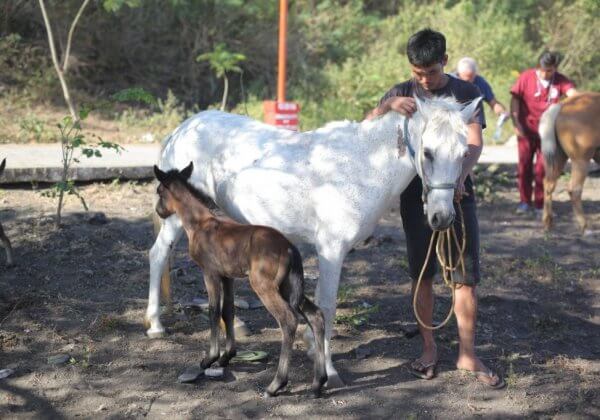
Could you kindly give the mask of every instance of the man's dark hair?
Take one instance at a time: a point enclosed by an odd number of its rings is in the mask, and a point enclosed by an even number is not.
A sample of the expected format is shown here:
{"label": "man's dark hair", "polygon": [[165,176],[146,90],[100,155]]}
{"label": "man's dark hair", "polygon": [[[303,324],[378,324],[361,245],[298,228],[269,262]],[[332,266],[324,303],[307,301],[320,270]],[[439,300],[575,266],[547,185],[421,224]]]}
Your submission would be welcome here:
{"label": "man's dark hair", "polygon": [[545,51],[539,56],[538,62],[539,66],[544,68],[547,67],[553,67],[557,68],[561,61],[561,54],[557,52]]}
{"label": "man's dark hair", "polygon": [[407,54],[409,62],[414,66],[427,67],[442,62],[446,53],[446,39],[442,33],[427,28],[417,32],[410,37],[407,44]]}

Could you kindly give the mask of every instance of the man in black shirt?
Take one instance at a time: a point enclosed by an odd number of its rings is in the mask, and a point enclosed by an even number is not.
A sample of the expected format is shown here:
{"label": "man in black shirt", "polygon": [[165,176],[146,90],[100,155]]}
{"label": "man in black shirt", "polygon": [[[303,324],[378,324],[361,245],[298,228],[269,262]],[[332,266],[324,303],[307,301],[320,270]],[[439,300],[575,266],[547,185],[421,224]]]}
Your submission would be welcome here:
{"label": "man in black shirt", "polygon": [[[486,128],[483,108],[480,102],[478,112],[468,124],[467,142],[469,151],[463,163],[463,168],[455,194],[456,204],[461,206],[466,230],[466,242],[465,261],[467,275],[456,290],[456,300],[454,310],[458,324],[459,348],[457,368],[471,373],[481,382],[494,388],[502,388],[505,382],[476,356],[474,347],[477,312],[476,286],[480,279],[479,262],[479,234],[472,180],[469,176],[482,151],[482,128]],[[460,102],[468,103],[481,95],[477,87],[472,84],[450,76],[443,71],[448,61],[445,37],[440,33],[427,28],[412,35],[407,44],[407,55],[411,66],[413,78],[395,86],[384,95],[378,106],[369,113],[368,120],[392,110],[410,117],[417,109],[414,97],[453,96]],[[413,288],[423,266],[432,232],[426,221],[423,209],[421,180],[417,175],[401,196],[401,213],[406,239],[410,273],[413,280]],[[431,379],[435,376],[438,354],[432,331],[419,325],[423,342],[422,355],[411,364],[411,373],[423,379]],[[433,301],[432,279],[436,269],[435,256],[427,266],[418,296],[417,307],[420,316],[426,324],[432,325]],[[461,232],[459,217],[454,223],[457,233]]]}

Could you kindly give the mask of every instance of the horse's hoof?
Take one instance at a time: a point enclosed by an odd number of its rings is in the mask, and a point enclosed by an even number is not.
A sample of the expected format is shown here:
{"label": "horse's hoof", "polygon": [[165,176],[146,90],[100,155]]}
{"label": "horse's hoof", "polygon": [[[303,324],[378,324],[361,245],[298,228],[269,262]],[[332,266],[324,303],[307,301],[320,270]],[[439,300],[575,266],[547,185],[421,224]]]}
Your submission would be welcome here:
{"label": "horse's hoof", "polygon": [[148,329],[146,333],[149,338],[152,339],[164,338],[166,335],[166,333],[164,329],[158,329],[154,330],[152,329]]}
{"label": "horse's hoof", "polygon": [[582,236],[587,237],[592,236],[594,235],[594,231],[589,229],[585,229],[582,234]]}
{"label": "horse's hoof", "polygon": [[272,398],[276,396],[276,394],[273,394],[268,391],[265,391],[262,395],[262,396],[264,399],[268,399]]}
{"label": "horse's hoof", "polygon": [[341,379],[339,375],[337,374],[330,375],[328,374],[327,382],[326,383],[326,387],[329,389],[342,388],[346,387],[346,386],[345,382]]}

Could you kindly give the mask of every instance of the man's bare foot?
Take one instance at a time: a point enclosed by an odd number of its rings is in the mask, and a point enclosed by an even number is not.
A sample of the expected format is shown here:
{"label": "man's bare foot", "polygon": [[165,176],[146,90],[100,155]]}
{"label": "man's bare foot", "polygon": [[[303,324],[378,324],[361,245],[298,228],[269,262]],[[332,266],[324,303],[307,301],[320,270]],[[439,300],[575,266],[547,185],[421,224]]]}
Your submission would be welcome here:
{"label": "man's bare foot", "polygon": [[484,384],[493,388],[499,389],[505,386],[504,380],[497,374],[490,369],[477,357],[460,357],[456,365],[457,369],[467,372],[475,377],[476,380]]}

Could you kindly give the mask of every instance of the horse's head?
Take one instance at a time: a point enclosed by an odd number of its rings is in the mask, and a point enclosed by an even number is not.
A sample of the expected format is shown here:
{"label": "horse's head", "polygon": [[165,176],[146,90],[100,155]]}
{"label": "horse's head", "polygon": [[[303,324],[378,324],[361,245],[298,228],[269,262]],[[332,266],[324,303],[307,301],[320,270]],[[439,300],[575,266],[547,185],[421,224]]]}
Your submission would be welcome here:
{"label": "horse's head", "polygon": [[467,124],[472,118],[475,113],[481,98],[476,99],[464,107],[452,98],[434,98],[421,100],[417,99],[418,112],[413,117],[416,130],[411,132],[416,133],[414,158],[416,169],[423,182],[423,197],[426,207],[426,213],[430,227],[435,230],[442,230],[448,228],[454,220],[455,214],[453,203],[454,192],[462,170],[462,165],[468,150],[466,141],[467,131]]}
{"label": "horse's head", "polygon": [[158,199],[155,209],[158,215],[162,218],[166,218],[175,213],[176,203],[177,200],[174,194],[176,188],[180,188],[181,186],[185,186],[193,171],[193,163],[191,162],[187,167],[180,171],[175,169],[165,172],[161,170],[154,164],[154,172],[156,177],[160,184],[157,189]]}

